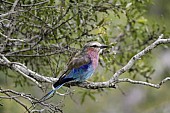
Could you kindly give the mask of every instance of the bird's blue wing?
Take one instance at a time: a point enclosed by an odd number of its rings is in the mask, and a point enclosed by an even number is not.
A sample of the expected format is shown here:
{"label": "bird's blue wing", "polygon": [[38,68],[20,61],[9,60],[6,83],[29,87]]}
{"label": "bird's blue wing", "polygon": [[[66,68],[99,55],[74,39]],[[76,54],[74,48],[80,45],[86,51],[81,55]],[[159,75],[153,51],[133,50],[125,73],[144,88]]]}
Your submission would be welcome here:
{"label": "bird's blue wing", "polygon": [[80,54],[80,55],[73,58],[72,59],[68,64],[68,68],[67,69],[62,76],[60,76],[59,80],[53,84],[53,86],[56,90],[59,89],[58,86],[70,81],[74,80],[76,78],[69,77],[68,74],[74,69],[76,69],[82,66],[84,66],[90,63],[91,61],[91,60],[88,55],[86,55]]}
{"label": "bird's blue wing", "polygon": [[73,81],[75,78],[71,76],[69,76],[69,73],[75,69],[77,69],[81,67],[86,68],[86,67],[91,61],[90,57],[88,55],[80,54],[80,55],[73,58],[72,59],[68,64],[68,67],[66,71],[60,76],[58,81],[56,81],[53,85],[53,90],[52,90],[45,95],[45,96],[40,99],[40,100],[44,101],[53,95],[55,92],[57,90],[65,84],[66,82]]}

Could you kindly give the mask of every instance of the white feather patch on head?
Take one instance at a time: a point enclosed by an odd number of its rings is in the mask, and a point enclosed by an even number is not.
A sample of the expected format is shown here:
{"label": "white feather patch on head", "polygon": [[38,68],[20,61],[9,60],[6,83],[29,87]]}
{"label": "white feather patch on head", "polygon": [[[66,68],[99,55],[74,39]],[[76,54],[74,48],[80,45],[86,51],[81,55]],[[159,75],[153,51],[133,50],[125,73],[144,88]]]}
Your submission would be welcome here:
{"label": "white feather patch on head", "polygon": [[95,45],[101,47],[99,46],[103,45],[96,41],[94,42],[90,42],[85,45],[87,47]]}

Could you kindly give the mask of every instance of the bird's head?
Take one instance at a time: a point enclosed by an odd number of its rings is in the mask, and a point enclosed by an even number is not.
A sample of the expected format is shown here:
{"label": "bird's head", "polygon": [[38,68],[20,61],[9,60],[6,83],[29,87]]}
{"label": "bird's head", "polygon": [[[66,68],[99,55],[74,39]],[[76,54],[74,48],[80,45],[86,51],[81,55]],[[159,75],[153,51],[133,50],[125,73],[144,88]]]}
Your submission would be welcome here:
{"label": "bird's head", "polygon": [[87,43],[84,47],[83,51],[88,52],[88,51],[97,52],[99,54],[102,50],[103,49],[108,47],[108,46],[101,44],[98,42],[91,42]]}

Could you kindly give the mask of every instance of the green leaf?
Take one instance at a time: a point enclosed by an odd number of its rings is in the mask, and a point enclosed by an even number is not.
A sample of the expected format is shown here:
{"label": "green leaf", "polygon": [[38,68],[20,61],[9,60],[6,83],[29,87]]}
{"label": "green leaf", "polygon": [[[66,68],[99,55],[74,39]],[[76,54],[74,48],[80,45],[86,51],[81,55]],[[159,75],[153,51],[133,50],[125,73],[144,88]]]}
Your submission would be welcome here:
{"label": "green leaf", "polygon": [[142,17],[138,19],[137,22],[143,24],[147,23],[147,19],[143,17]]}
{"label": "green leaf", "polygon": [[105,19],[104,18],[96,25],[99,26],[100,26],[104,23]]}
{"label": "green leaf", "polygon": [[87,94],[86,90],[82,95],[81,104],[83,104],[85,100],[85,98]]}
{"label": "green leaf", "polygon": [[90,93],[88,95],[91,99],[95,101],[96,99],[94,95]]}

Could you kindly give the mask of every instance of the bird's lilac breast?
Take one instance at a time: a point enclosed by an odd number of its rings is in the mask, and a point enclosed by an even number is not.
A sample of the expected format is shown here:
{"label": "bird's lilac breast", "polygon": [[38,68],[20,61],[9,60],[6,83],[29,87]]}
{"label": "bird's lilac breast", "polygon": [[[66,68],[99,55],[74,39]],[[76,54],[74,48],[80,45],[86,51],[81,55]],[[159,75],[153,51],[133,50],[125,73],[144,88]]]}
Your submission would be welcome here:
{"label": "bird's lilac breast", "polygon": [[89,63],[84,65],[83,65],[78,68],[73,68],[70,73],[69,73],[67,77],[70,78],[72,78],[76,81],[81,81],[79,82],[87,80],[90,76],[91,78],[92,73],[93,75],[94,69],[92,65],[92,62]]}
{"label": "bird's lilac breast", "polygon": [[97,51],[94,49],[89,49],[88,52],[87,52],[92,62],[92,65],[94,69],[96,69],[98,65],[99,55],[98,51]]}

